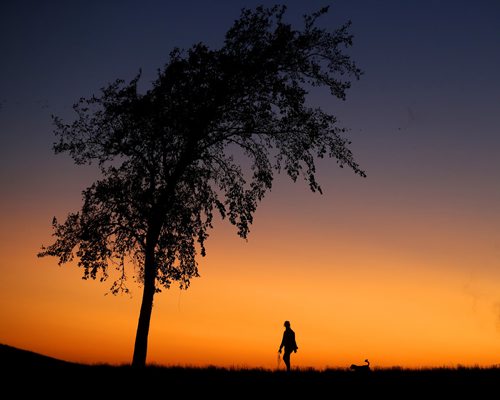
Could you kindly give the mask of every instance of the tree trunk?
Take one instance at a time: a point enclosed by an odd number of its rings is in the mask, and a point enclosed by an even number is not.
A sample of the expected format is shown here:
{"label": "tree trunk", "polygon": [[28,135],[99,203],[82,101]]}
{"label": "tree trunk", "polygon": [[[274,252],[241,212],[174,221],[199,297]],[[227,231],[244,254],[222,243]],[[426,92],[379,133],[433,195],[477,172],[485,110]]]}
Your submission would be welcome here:
{"label": "tree trunk", "polygon": [[156,266],[154,258],[154,250],[146,251],[144,270],[144,281],[143,296],[136,335],[134,351],[132,363],[132,367],[145,367],[146,363],[149,330],[155,290]]}

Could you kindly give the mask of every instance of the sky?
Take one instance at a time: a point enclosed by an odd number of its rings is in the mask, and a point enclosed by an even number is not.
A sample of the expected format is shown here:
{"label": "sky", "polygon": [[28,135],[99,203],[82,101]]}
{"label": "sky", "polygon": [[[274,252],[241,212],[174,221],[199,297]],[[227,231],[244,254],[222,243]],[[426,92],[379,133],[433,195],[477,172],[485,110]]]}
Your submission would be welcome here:
{"label": "sky", "polygon": [[[500,121],[500,1],[362,0],[315,1],[288,1],[285,19],[300,28],[301,16],[330,4],[329,12],[319,20],[320,26],[332,29],[351,19],[354,38],[349,54],[364,73],[359,81],[354,81],[344,102],[311,90],[310,101],[338,117],[352,142],[351,150],[367,177],[363,178],[327,159],[319,162],[317,177],[324,194],[310,192],[306,183],[277,175],[272,189],[259,205],[247,241],[237,236],[234,226],[217,220],[207,242],[207,256],[199,259],[200,277],[192,280],[190,289],[182,291],[175,286],[155,296],[149,337],[148,364],[278,369],[277,354],[285,320],[290,320],[300,350],[292,356],[292,368],[342,368],[369,359],[373,367],[491,366],[500,364]],[[36,256],[42,246],[52,243],[52,217],[63,218],[81,208],[81,192],[100,176],[93,167],[76,166],[67,155],[54,155],[52,113],[70,122],[74,117],[71,106],[81,97],[89,97],[117,78],[131,80],[141,68],[146,89],[174,47],[187,48],[200,41],[215,49],[221,46],[225,33],[245,8],[276,3],[251,1],[1,1],[0,8],[0,343],[75,362],[122,364],[131,363],[142,290],[130,281],[131,294],[114,295],[109,292],[112,282],[82,280],[82,272],[74,265],[59,266],[56,258]]]}

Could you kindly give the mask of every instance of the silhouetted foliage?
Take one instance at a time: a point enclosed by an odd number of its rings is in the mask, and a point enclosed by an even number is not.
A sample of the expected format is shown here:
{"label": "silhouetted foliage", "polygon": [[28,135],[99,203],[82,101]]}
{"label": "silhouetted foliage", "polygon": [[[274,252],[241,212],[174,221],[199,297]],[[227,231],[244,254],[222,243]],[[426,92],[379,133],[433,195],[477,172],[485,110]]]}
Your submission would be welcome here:
{"label": "silhouetted foliage", "polygon": [[138,278],[144,287],[133,361],[133,365],[145,366],[150,318],[154,293],[177,282],[183,290],[188,288],[192,277],[198,277],[197,255],[205,256],[205,245],[215,212],[235,226],[239,236],[246,239],[258,204],[272,185],[274,172],[285,171],[292,180],[305,179],[312,191],[322,191],[315,177],[315,159],[331,156],[341,167],[348,166],[359,176],[366,176],[354,160],[346,139],[334,116],[306,104],[308,86],[325,86],[333,96],[343,100],[350,85],[349,77],[359,79],[361,72],[343,51],[353,43],[348,23],[331,32],[316,26],[317,19],[329,10],[325,8],[304,17],[303,30],[296,30],[282,20],[287,7],[275,6],[271,8],[243,9],[240,17],[227,32],[223,46],[215,51],[200,42],[186,51],[174,49],[149,90],[141,94],[138,89],[140,73],[129,83],[118,80],[103,89],[98,96],[81,100],[73,106],[78,118],[68,124],[54,116],[55,130],[58,140],[54,145],[55,153],[69,153],[77,164],[97,163],[103,176],[83,192],[83,206],[79,212],[69,214],[64,224],[53,219],[55,242],[41,251],[38,256],[57,256],[60,264],[77,259],[85,278],[107,279],[109,266],[116,264],[122,274],[110,289],[115,293],[126,288],[125,261],[132,258],[139,269]]}

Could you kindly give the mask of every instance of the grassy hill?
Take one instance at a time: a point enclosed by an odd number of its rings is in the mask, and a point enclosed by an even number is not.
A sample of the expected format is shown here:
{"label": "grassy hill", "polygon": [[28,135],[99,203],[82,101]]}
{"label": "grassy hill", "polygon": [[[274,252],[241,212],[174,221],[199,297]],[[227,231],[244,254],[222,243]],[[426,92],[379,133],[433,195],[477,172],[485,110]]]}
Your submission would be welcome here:
{"label": "grassy hill", "polygon": [[53,398],[64,398],[87,395],[99,398],[120,396],[125,398],[151,396],[192,398],[205,395],[236,399],[249,397],[263,399],[277,396],[303,399],[344,397],[365,399],[369,396],[404,399],[414,398],[429,399],[460,397],[479,398],[497,393],[500,386],[500,367],[482,368],[464,368],[406,369],[397,368],[385,369],[374,369],[368,374],[359,374],[346,369],[308,370],[294,370],[290,373],[260,369],[231,369],[215,367],[198,368],[150,366],[140,369],[127,366],[94,365],[76,364],[5,345],[0,345],[0,363],[4,390],[13,391],[15,399],[36,395],[49,395]]}
{"label": "grassy hill", "polygon": [[17,348],[3,344],[0,344],[0,362],[2,368],[41,368],[64,367],[68,367],[72,365],[78,365],[73,363],[61,360],[30,351]]}

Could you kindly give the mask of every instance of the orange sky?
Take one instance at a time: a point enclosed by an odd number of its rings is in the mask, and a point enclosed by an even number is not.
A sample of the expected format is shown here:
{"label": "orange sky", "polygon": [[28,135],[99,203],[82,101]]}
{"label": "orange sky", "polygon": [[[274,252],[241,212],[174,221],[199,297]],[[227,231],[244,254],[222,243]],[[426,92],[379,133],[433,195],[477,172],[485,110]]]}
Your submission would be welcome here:
{"label": "orange sky", "polygon": [[[208,243],[208,256],[200,261],[201,278],[195,279],[187,292],[174,288],[156,296],[149,339],[148,362],[169,365],[208,365],[277,368],[276,357],[285,319],[291,320],[300,351],[292,356],[293,365],[299,367],[344,367],[368,358],[374,366],[386,367],[395,365],[407,367],[498,364],[500,351],[500,272],[496,268],[498,235],[487,222],[465,215],[460,221],[450,219],[448,209],[406,213],[394,204],[377,204],[376,195],[364,202],[375,184],[350,174],[333,173],[340,184],[322,195],[307,193],[301,183],[279,182],[258,211],[248,242],[239,239],[228,224],[217,224]],[[0,342],[69,360],[92,363],[130,363],[141,296],[140,289],[133,287],[133,297],[105,295],[110,284],[82,280],[79,270],[71,266],[58,267],[56,259],[35,257],[41,244],[50,242],[50,217],[54,204],[31,202],[31,209],[21,202],[12,206],[11,219],[3,220],[1,237]],[[75,209],[79,201],[72,199]],[[360,196],[352,200],[354,192]]]}
{"label": "orange sky", "polygon": [[[345,367],[369,359],[373,367],[427,367],[500,364],[500,134],[500,78],[498,2],[336,0],[323,23],[330,28],[351,19],[354,42],[351,55],[365,75],[348,90],[346,102],[335,101],[323,91],[311,90],[311,102],[336,116],[348,128],[355,159],[368,174],[365,180],[327,159],[318,164],[318,180],[324,190],[324,195],[309,193],[307,185],[278,177],[270,194],[259,204],[247,243],[242,240],[230,224],[217,222],[207,242],[207,257],[199,260],[200,275],[186,292],[175,287],[156,296],[149,337],[148,362],[169,365],[224,366],[276,368],[284,320],[291,320],[300,351],[292,356],[292,367]],[[78,168],[66,156],[54,155],[51,147],[54,140],[51,113],[70,123],[75,116],[70,106],[81,96],[90,96],[115,78],[132,79],[141,67],[144,87],[152,80],[174,46],[188,47],[201,40],[216,49],[243,6],[248,7],[261,3],[253,0],[216,1],[148,2],[86,2],[37,2],[26,8],[22,2],[7,2],[0,13],[2,64],[0,80],[0,342],[71,361],[118,364],[131,362],[142,291],[131,283],[132,296],[109,294],[110,282],[83,281],[79,270],[70,265],[58,267],[56,258],[37,259],[41,246],[51,244],[51,217],[63,218],[81,208],[81,193],[95,178],[92,169]],[[312,2],[287,0],[292,21],[310,11]]]}

